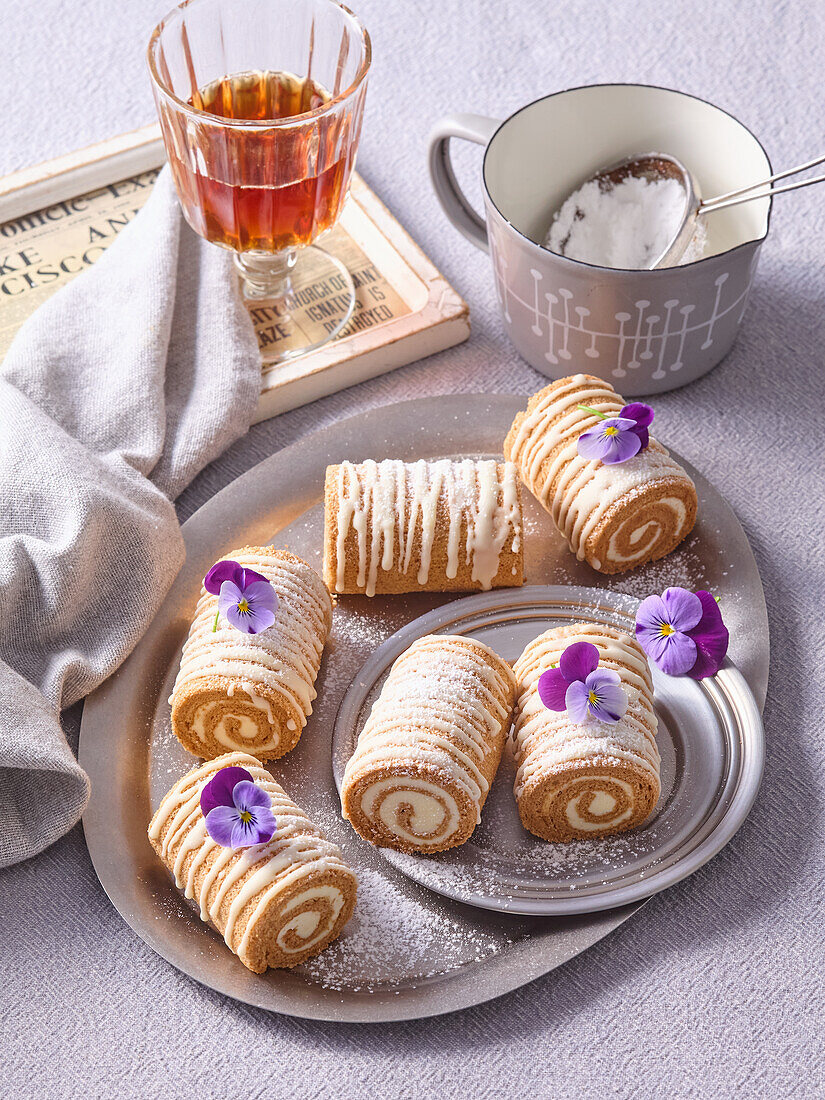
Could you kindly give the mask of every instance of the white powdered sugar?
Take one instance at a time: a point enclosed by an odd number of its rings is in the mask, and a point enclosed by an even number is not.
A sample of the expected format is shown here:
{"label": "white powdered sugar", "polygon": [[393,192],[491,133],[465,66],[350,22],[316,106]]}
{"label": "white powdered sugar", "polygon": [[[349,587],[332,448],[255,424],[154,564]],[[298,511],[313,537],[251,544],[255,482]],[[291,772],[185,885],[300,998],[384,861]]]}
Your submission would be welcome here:
{"label": "white powdered sugar", "polygon": [[354,914],[339,938],[322,953],[301,966],[298,971],[327,988],[357,990],[374,989],[383,985],[396,986],[402,973],[407,983],[446,973],[470,962],[478,962],[497,953],[513,941],[504,932],[484,929],[460,918],[454,918],[426,904],[422,891],[416,887],[401,889],[375,870],[361,869],[358,873],[358,897]]}
{"label": "white powdered sugar", "polygon": [[[588,181],[571,194],[556,213],[543,243],[546,248],[572,259],[608,268],[640,270],[649,268],[668,247],[678,233],[685,211],[685,192],[678,180],[666,178],[654,180],[629,176],[612,186],[604,186],[595,180]],[[696,231],[680,263],[692,262],[702,257],[706,244],[706,231],[703,223],[698,221]]]}

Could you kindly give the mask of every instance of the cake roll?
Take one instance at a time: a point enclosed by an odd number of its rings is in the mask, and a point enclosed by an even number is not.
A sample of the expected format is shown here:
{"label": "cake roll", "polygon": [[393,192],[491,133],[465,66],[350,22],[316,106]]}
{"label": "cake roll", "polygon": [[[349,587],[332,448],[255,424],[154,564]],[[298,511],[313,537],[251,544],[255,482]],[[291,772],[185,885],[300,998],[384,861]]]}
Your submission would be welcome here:
{"label": "cake roll", "polygon": [[625,403],[608,382],[582,373],[552,383],[530,398],[526,411],[518,413],[504,443],[504,455],[517,464],[522,481],[547,511],[577,557],[604,574],[620,573],[660,558],[672,551],[692,530],[697,514],[697,493],[691,478],[654,438],[631,459],[612,465],[580,456],[577,449],[578,437],[601,422],[599,418],[579,407],[584,405],[610,417],[617,416]]}
{"label": "cake roll", "polygon": [[233,749],[247,752],[262,760],[277,759],[296,746],[316,695],[314,685],[332,618],[332,599],[320,576],[300,558],[271,547],[246,547],[226,556],[266,577],[279,597],[274,625],[256,634],[245,634],[231,625],[222,615],[217,617],[218,597],[202,589],[193,622],[183,648],[181,662],[171,698],[173,731],[183,746],[199,758],[213,758]]}
{"label": "cake roll", "polygon": [[[178,888],[199,905],[201,919],[211,923],[223,936],[226,944],[247,968],[260,974],[270,967],[292,967],[321,951],[338,936],[354,910],[358,878],[343,860],[339,848],[325,837],[254,757],[238,752],[221,756],[193,769],[173,786],[162,801],[149,827],[149,839],[158,856],[172,873]],[[218,772],[227,767],[243,768],[270,798],[276,829],[270,841],[241,848],[223,847],[209,835],[200,802],[202,789]]]}
{"label": "cake roll", "polygon": [[329,590],[344,594],[380,594],[419,591],[469,591],[524,584],[520,490],[516,468],[511,463],[465,459],[404,463],[397,460],[346,462],[330,466],[326,470],[323,574]]}
{"label": "cake roll", "polygon": [[510,723],[515,693],[515,679],[511,667],[487,646],[471,638],[433,635],[419,639],[395,661],[362,731],[355,750],[346,767],[341,791],[343,814],[362,837],[377,846],[408,852],[431,853],[462,845],[474,831],[497,770]]}
{"label": "cake roll", "polygon": [[[514,791],[522,823],[528,831],[550,842],[600,837],[635,828],[649,816],[660,797],[660,759],[655,740],[657,720],[653,705],[652,679],[644,653],[635,639],[609,626],[581,623],[549,630],[528,644],[514,666],[518,689],[513,736],[517,768]],[[565,648],[576,642],[589,642],[599,650],[599,667],[616,671],[628,700],[627,709],[617,723],[591,720],[576,724],[565,711],[548,710],[539,698],[538,681],[542,673],[558,663]]]}

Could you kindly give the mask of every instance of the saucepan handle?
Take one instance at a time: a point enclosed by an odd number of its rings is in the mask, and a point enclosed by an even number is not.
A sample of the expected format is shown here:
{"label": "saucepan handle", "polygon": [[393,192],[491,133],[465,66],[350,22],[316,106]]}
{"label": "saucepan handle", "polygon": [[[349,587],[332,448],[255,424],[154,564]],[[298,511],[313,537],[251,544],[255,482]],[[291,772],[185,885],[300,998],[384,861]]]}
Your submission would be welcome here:
{"label": "saucepan handle", "polygon": [[436,195],[447,217],[466,238],[483,250],[488,251],[488,239],[484,220],[474,209],[458,184],[450,155],[450,139],[457,138],[485,146],[501,123],[498,119],[472,114],[455,114],[446,116],[437,123],[430,134],[429,145],[429,165],[431,178]]}

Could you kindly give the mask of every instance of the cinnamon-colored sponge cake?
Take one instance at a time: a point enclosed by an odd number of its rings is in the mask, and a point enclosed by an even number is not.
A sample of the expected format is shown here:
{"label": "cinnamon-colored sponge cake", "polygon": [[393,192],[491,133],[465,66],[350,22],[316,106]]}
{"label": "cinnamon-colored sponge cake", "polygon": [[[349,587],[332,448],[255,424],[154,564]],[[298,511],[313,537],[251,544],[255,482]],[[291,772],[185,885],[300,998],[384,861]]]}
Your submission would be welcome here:
{"label": "cinnamon-colored sponge cake", "polygon": [[331,591],[341,594],[382,594],[421,591],[471,591],[523,584],[523,545],[520,492],[516,469],[511,463],[466,459],[408,463],[392,460],[343,463],[327,467],[325,486],[324,550],[323,576]]}
{"label": "cinnamon-colored sponge cake", "polygon": [[[651,814],[660,797],[660,759],[655,740],[657,720],[653,704],[653,686],[645,654],[635,639],[610,626],[582,623],[551,629],[529,643],[513,667],[519,685],[514,724],[514,746],[517,769],[514,790],[522,823],[530,832],[550,842],[602,837],[637,827]],[[629,701],[626,712],[615,724],[594,720],[576,724],[565,711],[548,710],[539,698],[538,683],[541,673],[559,663],[562,652],[574,642],[589,642],[599,650],[599,667],[616,671]]]}
{"label": "cinnamon-colored sponge cake", "polygon": [[610,418],[618,415],[625,402],[607,381],[581,374],[555,381],[530,398],[526,410],[517,415],[504,443],[504,456],[516,463],[522,481],[547,511],[577,557],[604,574],[620,573],[669,554],[691,532],[697,516],[697,493],[692,479],[655,439],[629,460],[611,466],[580,456],[577,449],[578,436],[600,423],[600,418],[585,410],[594,409]]}
{"label": "cinnamon-colored sponge cake", "polygon": [[279,599],[274,625],[252,636],[236,629],[221,616],[214,631],[218,597],[202,589],[195,616],[183,649],[180,668],[172,694],[172,729],[186,750],[201,758],[215,757],[232,750],[245,751],[261,760],[277,759],[296,746],[316,695],[314,684],[332,619],[332,599],[322,579],[308,564],[291,554],[268,547],[245,547],[232,552],[226,557],[258,572],[270,582]]}
{"label": "cinnamon-colored sponge cake", "polygon": [[[320,952],[338,936],[354,910],[358,878],[343,860],[340,849],[331,842],[260,765],[255,758],[243,753],[229,753],[193,769],[173,786],[162,801],[148,829],[153,848],[175,878],[176,885],[199,904],[201,917],[223,934],[226,944],[248,969],[261,974],[269,967],[291,968]],[[277,828],[270,841],[244,848],[224,848],[209,836],[200,806],[200,792],[218,771],[228,767],[243,767],[270,797]]]}

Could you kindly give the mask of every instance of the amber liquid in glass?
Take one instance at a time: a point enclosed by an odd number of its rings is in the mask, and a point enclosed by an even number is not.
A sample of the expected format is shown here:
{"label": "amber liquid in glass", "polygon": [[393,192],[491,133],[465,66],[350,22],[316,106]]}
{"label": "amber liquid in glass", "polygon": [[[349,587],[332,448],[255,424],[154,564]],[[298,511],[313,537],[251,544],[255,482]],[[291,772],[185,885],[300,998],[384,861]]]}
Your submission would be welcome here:
{"label": "amber liquid in glass", "polygon": [[[200,129],[197,141],[201,155],[193,165],[172,156],[174,171],[189,220],[209,241],[238,252],[257,251],[271,253],[308,244],[336,222],[344,198],[352,165],[349,118],[331,112],[289,127],[236,127],[194,122]],[[220,119],[259,121],[289,119],[329,103],[330,94],[315,81],[284,72],[258,71],[227,76],[202,88],[189,103]]]}

